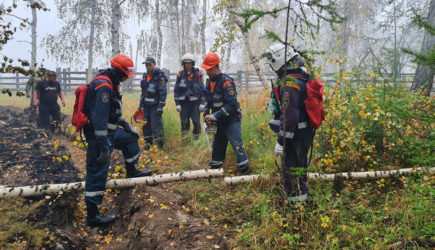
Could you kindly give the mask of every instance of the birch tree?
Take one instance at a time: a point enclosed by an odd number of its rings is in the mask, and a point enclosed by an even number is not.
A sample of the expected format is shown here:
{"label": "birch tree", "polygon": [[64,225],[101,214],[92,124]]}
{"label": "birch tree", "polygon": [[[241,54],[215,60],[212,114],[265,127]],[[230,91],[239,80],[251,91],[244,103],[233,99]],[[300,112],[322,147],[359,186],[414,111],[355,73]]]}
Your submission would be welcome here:
{"label": "birch tree", "polygon": [[206,53],[206,42],[205,31],[207,23],[207,0],[203,0],[202,3],[202,11],[201,30],[201,53],[203,57]]}
{"label": "birch tree", "polygon": [[[45,46],[48,54],[52,55],[58,63],[62,63],[81,66],[87,64],[87,79],[90,80],[95,57],[95,54],[103,55],[103,57],[108,57],[108,51],[105,45],[108,35],[106,20],[98,17],[107,16],[109,12],[104,7],[102,0],[83,0],[65,1],[57,0],[56,4],[58,11],[58,16],[64,23],[59,32],[60,33],[49,35],[43,39],[43,46]],[[80,55],[87,55],[86,57]]]}
{"label": "birch tree", "polygon": [[32,48],[31,53],[31,66],[33,70],[34,70],[37,63],[37,20],[37,9],[35,5],[35,1],[31,1],[30,4],[30,5],[32,12],[32,22],[30,23],[31,27],[31,36],[32,40],[31,44]]}

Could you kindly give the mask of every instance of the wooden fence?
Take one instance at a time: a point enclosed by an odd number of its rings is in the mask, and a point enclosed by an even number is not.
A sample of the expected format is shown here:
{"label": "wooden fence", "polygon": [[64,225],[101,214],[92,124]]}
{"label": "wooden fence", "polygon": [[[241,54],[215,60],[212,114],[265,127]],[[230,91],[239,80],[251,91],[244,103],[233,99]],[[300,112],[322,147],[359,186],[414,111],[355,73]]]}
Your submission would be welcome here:
{"label": "wooden fence", "polygon": [[[64,92],[72,92],[79,86],[87,84],[86,71],[72,71],[69,69],[61,69],[56,69],[57,75],[57,79],[60,83]],[[260,80],[255,72],[241,71],[230,73],[228,75],[234,78],[237,85],[238,91],[243,92],[243,91],[250,92],[258,92],[263,90]],[[12,91],[25,91],[27,80],[28,82],[29,77],[16,73],[0,73],[0,89],[9,89]],[[126,82],[126,84],[122,84],[122,91],[127,92],[133,92],[140,91],[140,82],[142,78],[143,72],[135,72],[135,78]],[[168,77],[169,75],[168,90],[172,91],[176,80],[177,72],[171,72],[166,69],[162,69]],[[411,82],[413,78],[413,74],[401,74],[397,82],[399,84],[406,84],[407,88],[411,86]],[[335,84],[336,81],[334,73],[326,73],[321,77],[325,84]],[[380,83],[382,81],[376,78],[364,79],[352,78],[347,81]],[[268,81],[275,78],[275,74],[265,74]],[[97,75],[97,71],[95,68],[93,75]]]}

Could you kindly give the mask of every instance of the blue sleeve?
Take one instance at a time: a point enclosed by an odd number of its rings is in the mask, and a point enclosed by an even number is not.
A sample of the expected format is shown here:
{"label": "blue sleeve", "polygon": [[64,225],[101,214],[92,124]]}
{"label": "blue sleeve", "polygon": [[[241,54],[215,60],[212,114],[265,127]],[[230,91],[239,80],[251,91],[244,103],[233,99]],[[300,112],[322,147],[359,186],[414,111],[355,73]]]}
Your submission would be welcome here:
{"label": "blue sleeve", "polygon": [[179,84],[181,80],[180,77],[180,73],[178,73],[174,88],[174,98],[176,105],[179,105]]}
{"label": "blue sleeve", "polygon": [[111,90],[109,86],[104,86],[96,90],[95,95],[96,100],[95,101],[95,105],[91,111],[90,116],[94,130],[95,135],[98,142],[101,146],[109,148],[108,136],[108,132],[107,127],[109,119],[110,113],[110,102]]}
{"label": "blue sleeve", "polygon": [[163,73],[161,76],[160,74],[159,85],[160,83],[159,90],[159,97],[158,110],[163,110],[163,109],[166,104],[167,92],[166,85],[168,81],[165,75]]}
{"label": "blue sleeve", "polygon": [[223,89],[224,95],[224,101],[225,105],[218,111],[214,113],[214,116],[218,119],[224,117],[230,116],[230,115],[235,113],[238,111],[239,107],[237,99],[237,94],[235,86],[233,82],[228,82]]}

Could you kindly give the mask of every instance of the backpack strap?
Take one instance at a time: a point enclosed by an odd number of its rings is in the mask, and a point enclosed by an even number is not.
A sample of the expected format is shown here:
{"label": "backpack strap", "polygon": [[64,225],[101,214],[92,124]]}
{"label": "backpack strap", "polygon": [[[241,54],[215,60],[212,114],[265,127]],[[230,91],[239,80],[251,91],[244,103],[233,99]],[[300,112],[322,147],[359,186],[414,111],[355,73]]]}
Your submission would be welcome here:
{"label": "backpack strap", "polygon": [[[201,76],[201,75],[199,70],[197,70],[196,72],[196,76],[199,83]],[[185,73],[184,74],[184,70],[181,70],[178,74],[178,75],[180,78],[180,79],[184,77]]]}
{"label": "backpack strap", "polygon": [[104,86],[108,86],[113,92],[113,87],[111,79],[107,76],[103,75],[99,75],[95,77],[90,83],[91,85],[94,81],[99,80],[105,80],[108,82],[103,82],[99,84],[95,87],[95,91],[96,90]]}
{"label": "backpack strap", "polygon": [[286,76],[289,76],[293,78],[301,80],[307,81],[310,79],[305,78],[303,75],[299,74],[289,74]]}

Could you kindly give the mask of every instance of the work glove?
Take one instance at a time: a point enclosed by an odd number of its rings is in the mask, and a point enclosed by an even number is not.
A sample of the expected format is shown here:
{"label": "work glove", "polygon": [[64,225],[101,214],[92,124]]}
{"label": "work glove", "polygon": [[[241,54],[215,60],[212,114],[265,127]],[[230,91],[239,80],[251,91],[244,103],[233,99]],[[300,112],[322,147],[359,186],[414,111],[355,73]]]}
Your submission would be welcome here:
{"label": "work glove", "polygon": [[181,112],[181,108],[182,109],[180,105],[177,105],[176,108],[177,112]]}
{"label": "work glove", "polygon": [[283,146],[281,145],[277,142],[275,146],[275,155],[278,156],[283,156]]}
{"label": "work glove", "polygon": [[109,149],[105,148],[104,148],[100,150],[100,153],[96,161],[97,164],[99,165],[103,165],[108,161],[110,157],[110,153]]}
{"label": "work glove", "polygon": [[200,104],[199,106],[199,110],[200,112],[204,112],[206,107],[206,105],[204,104]]}

